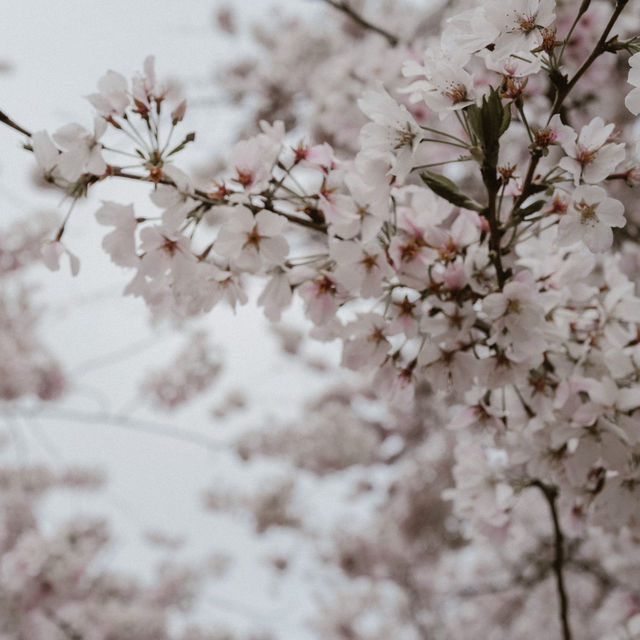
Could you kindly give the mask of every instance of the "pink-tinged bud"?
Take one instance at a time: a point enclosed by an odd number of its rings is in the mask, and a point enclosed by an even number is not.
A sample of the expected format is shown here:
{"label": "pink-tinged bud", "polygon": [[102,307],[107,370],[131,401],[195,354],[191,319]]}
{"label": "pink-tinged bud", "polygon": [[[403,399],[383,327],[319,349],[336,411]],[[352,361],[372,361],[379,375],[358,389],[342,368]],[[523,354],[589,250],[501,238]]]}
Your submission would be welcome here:
{"label": "pink-tinged bud", "polygon": [[448,265],[443,278],[447,286],[452,290],[461,290],[466,284],[466,275],[463,263],[453,263]]}
{"label": "pink-tinged bud", "polygon": [[186,99],[182,99],[176,107],[171,113],[172,123],[175,126],[177,123],[182,121],[184,117],[186,111],[187,103]]}

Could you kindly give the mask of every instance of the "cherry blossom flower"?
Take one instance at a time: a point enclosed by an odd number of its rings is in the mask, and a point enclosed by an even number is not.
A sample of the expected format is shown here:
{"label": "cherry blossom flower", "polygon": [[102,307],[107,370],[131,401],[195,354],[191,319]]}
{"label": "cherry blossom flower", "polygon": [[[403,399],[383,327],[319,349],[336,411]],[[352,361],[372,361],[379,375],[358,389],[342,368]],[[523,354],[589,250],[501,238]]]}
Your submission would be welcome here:
{"label": "cherry blossom flower", "polygon": [[530,51],[538,47],[542,42],[541,28],[551,26],[555,19],[555,0],[491,0],[484,5],[486,19],[499,30],[500,34],[495,41],[495,49],[496,55],[508,56],[520,51]]}
{"label": "cherry blossom flower", "polygon": [[330,255],[336,262],[335,276],[338,282],[344,286],[346,290],[360,293],[364,298],[377,297],[382,294],[382,280],[393,273],[384,253],[379,246],[375,244],[365,245],[352,241],[336,242],[330,245]]}
{"label": "cherry blossom flower", "polygon": [[481,50],[495,41],[501,31],[487,19],[483,5],[457,13],[448,18],[441,36],[441,46],[446,55],[468,56]]}
{"label": "cherry blossom flower", "polygon": [[391,172],[399,182],[403,182],[414,164],[414,158],[422,137],[421,129],[405,106],[398,103],[380,86],[377,91],[369,91],[364,93],[358,104],[361,110],[373,121],[365,125],[361,132],[361,141],[364,152],[382,156],[389,161],[392,167]]}
{"label": "cherry blossom flower", "polygon": [[472,353],[459,349],[446,349],[434,344],[426,344],[418,356],[418,366],[424,368],[424,374],[436,389],[447,391],[453,389],[458,393],[462,393],[471,388],[477,368],[477,359]]}
{"label": "cherry blossom flower", "polygon": [[111,202],[105,202],[101,208],[96,212],[96,220],[103,225],[115,226],[114,230],[105,236],[102,241],[103,248],[111,257],[114,263],[123,266],[135,266],[138,261],[135,243],[135,234],[137,223],[134,212],[133,205],[124,206]]}
{"label": "cherry blossom flower", "polygon": [[345,184],[349,190],[355,213],[360,223],[360,237],[363,242],[368,242],[374,238],[380,229],[388,214],[387,205],[390,194],[389,180],[387,173],[389,168],[383,159],[367,157],[366,153],[361,153],[356,157],[355,166],[345,173],[344,180]]}
{"label": "cherry blossom flower", "polygon": [[59,129],[53,134],[53,138],[64,150],[59,156],[57,163],[57,168],[64,179],[74,183],[85,172],[100,176],[106,171],[107,166],[102,156],[101,147],[98,141],[106,130],[107,124],[102,118],[95,118],[94,123],[94,129],[93,134],[78,124],[67,125]]}
{"label": "cherry blossom flower", "polygon": [[441,119],[445,117],[452,111],[460,110],[474,102],[477,96],[472,77],[464,68],[467,60],[459,55],[451,57],[441,50],[429,49],[424,54],[424,65],[420,65],[414,61],[407,61],[403,68],[403,75],[408,76],[424,76],[426,80],[417,80],[407,87],[406,92],[410,92],[410,98],[412,102],[424,100],[428,107],[440,115]]}
{"label": "cherry blossom flower", "polygon": [[359,314],[358,318],[345,327],[344,334],[349,337],[343,344],[342,364],[351,369],[356,370],[366,367],[374,368],[382,364],[387,356],[391,345],[387,338],[390,332],[384,317],[374,313]]}
{"label": "cherry blossom flower", "polygon": [[161,102],[164,98],[166,89],[156,83],[155,62],[155,56],[150,55],[145,58],[143,65],[143,75],[137,74],[132,81],[131,93],[135,103],[137,112],[144,117],[148,117],[148,113],[151,107],[151,99]]}
{"label": "cherry blossom flower", "polygon": [[615,125],[611,123],[605,126],[603,119],[597,116],[592,119],[590,123],[582,128],[576,140],[566,139],[561,144],[567,156],[560,160],[559,166],[571,173],[577,186],[581,181],[591,184],[597,184],[606,178],[625,157],[624,143],[607,143]]}
{"label": "cherry blossom flower", "polygon": [[487,68],[511,78],[525,78],[531,75],[536,74],[540,71],[542,63],[539,58],[524,51],[516,52],[506,57],[499,53],[487,51],[484,57]]}
{"label": "cherry blossom flower", "polygon": [[128,93],[128,86],[126,78],[119,73],[109,70],[98,82],[98,87],[99,93],[90,94],[87,98],[103,117],[122,116],[130,104]]}
{"label": "cherry blossom flower", "polygon": [[561,245],[569,245],[581,239],[592,252],[603,252],[611,246],[613,239],[612,227],[623,227],[626,223],[624,215],[624,207],[620,201],[608,197],[606,192],[602,187],[591,185],[585,185],[576,188],[572,196],[571,204],[566,214],[561,217],[559,225],[557,242]]}
{"label": "cherry blossom flower", "polygon": [[333,318],[340,305],[342,288],[338,284],[335,279],[328,274],[322,274],[314,280],[306,282],[299,287],[300,295],[305,302],[305,308],[311,320],[318,325],[323,325]]}
{"label": "cherry blossom flower", "polygon": [[44,173],[46,178],[52,176],[54,170],[57,166],[60,153],[49,135],[46,131],[41,131],[34,133],[31,137],[31,143],[38,166]]}
{"label": "cherry blossom flower", "polygon": [[248,140],[238,142],[232,150],[230,162],[236,173],[232,180],[242,188],[244,193],[257,193],[265,189],[271,176],[271,172],[281,149],[281,139],[285,129],[281,123],[272,129],[266,129],[266,122],[263,126],[263,132]]}
{"label": "cherry blossom flower", "polygon": [[252,272],[259,271],[263,265],[278,265],[283,262],[289,250],[289,246],[282,233],[286,221],[282,216],[266,211],[260,211],[255,217],[249,209],[243,206],[239,206],[230,209],[230,214],[229,218],[220,231],[214,245],[216,253],[227,258],[240,269]]}
{"label": "cherry blossom flower", "polygon": [[[189,299],[195,295],[200,282],[194,278],[198,262],[191,250],[189,240],[174,229],[161,225],[143,227],[139,235],[142,254],[137,263],[137,272],[125,289],[125,293],[142,297],[153,307],[164,308],[179,296]],[[191,282],[191,287],[182,292],[177,284]]]}

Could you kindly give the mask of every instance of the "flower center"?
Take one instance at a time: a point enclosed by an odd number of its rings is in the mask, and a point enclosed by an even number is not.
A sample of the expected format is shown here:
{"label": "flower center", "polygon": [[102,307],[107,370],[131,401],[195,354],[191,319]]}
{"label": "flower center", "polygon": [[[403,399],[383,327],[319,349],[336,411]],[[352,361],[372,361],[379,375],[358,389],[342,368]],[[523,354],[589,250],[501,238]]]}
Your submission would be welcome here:
{"label": "flower center", "polygon": [[336,288],[334,282],[327,276],[323,276],[320,280],[316,281],[317,291],[318,295],[334,295],[336,292]]}
{"label": "flower center", "polygon": [[576,159],[583,167],[591,163],[595,158],[596,154],[596,150],[587,149],[580,146],[579,145],[577,154]]}
{"label": "flower center", "polygon": [[507,301],[506,312],[508,314],[517,314],[521,311],[521,307],[519,299],[510,299]]}
{"label": "flower center", "polygon": [[597,219],[596,212],[597,204],[587,204],[584,200],[579,203],[574,204],[575,209],[580,213],[581,217],[581,224],[587,224]]}
{"label": "flower center", "polygon": [[165,236],[161,236],[164,238],[164,243],[160,247],[161,250],[167,253],[171,256],[174,256],[178,249],[178,242],[169,238]]}
{"label": "flower center", "polygon": [[364,267],[367,272],[371,272],[374,268],[378,266],[377,261],[377,256],[368,254],[369,253],[364,253],[363,258],[359,261]]}
{"label": "flower center", "polygon": [[394,149],[398,150],[406,146],[411,147],[415,139],[416,135],[411,129],[410,124],[406,122],[405,129],[396,129],[396,143]]}
{"label": "flower center", "polygon": [[542,148],[546,148],[557,140],[557,132],[551,129],[551,127],[546,127],[542,129],[534,130],[534,139],[535,145]]}
{"label": "flower center", "polygon": [[247,239],[246,244],[258,247],[260,242],[262,238],[258,232],[255,226],[247,235]]}
{"label": "flower center", "polygon": [[516,18],[516,23],[519,31],[525,34],[529,34],[535,29],[536,25],[536,16],[520,14]]}
{"label": "flower center", "polygon": [[461,83],[450,83],[446,89],[441,92],[441,94],[449,99],[453,105],[468,101],[469,100],[467,90],[465,86]]}

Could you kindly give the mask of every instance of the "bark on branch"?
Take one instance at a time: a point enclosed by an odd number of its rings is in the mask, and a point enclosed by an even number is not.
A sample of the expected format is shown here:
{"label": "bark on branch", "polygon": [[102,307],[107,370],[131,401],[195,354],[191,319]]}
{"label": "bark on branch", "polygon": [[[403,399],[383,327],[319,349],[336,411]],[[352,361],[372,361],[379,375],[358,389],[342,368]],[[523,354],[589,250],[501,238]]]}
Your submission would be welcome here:
{"label": "bark on branch", "polygon": [[401,40],[398,37],[378,26],[371,23],[353,9],[346,0],[323,0],[332,7],[340,11],[346,15],[352,20],[364,29],[372,31],[384,37],[389,43],[393,47],[397,46]]}
{"label": "bark on branch", "polygon": [[537,487],[546,499],[550,512],[552,520],[554,533],[554,559],[552,567],[556,578],[556,584],[559,602],[559,613],[562,630],[562,636],[563,640],[572,640],[572,637],[569,620],[569,601],[564,578],[565,552],[565,544],[564,535],[560,526],[557,508],[557,504],[558,491],[555,486],[546,484],[538,479],[530,481],[531,486]]}

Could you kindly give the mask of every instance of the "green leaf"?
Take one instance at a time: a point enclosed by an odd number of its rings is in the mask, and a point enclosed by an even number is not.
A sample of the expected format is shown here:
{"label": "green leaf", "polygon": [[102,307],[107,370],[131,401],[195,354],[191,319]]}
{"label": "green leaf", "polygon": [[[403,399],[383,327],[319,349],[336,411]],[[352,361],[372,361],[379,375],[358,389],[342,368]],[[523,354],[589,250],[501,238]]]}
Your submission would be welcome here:
{"label": "green leaf", "polygon": [[442,175],[427,171],[420,174],[423,181],[432,191],[449,202],[459,207],[479,212],[483,211],[486,208],[468,196],[462,193],[454,182]]}
{"label": "green leaf", "polygon": [[503,107],[503,111],[502,120],[499,129],[498,136],[501,137],[505,133],[509,126],[511,118],[511,110],[509,106],[505,106],[507,107]]}
{"label": "green leaf", "polygon": [[536,213],[541,210],[547,200],[542,199],[536,201],[524,208],[519,209],[519,216],[523,219],[532,214]]}
{"label": "green leaf", "polygon": [[499,139],[509,127],[511,115],[509,106],[504,107],[498,91],[492,87],[488,95],[483,97],[481,106],[471,105],[465,109],[465,114],[472,133],[483,152],[484,162],[488,167],[495,167],[498,161]]}

